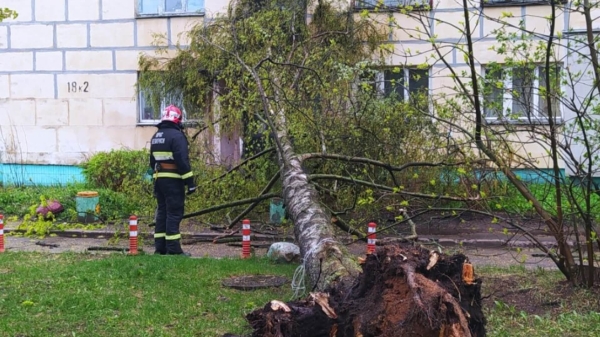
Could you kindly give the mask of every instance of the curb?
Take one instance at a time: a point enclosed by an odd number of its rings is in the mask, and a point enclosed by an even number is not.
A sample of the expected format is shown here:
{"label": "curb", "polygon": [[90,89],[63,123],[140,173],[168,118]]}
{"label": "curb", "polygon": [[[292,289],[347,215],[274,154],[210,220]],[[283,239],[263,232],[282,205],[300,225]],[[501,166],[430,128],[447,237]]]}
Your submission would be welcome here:
{"label": "curb", "polygon": [[[48,234],[64,238],[90,238],[103,239],[117,236],[124,237],[128,237],[128,231],[119,232],[100,230],[67,230],[63,231],[51,230]],[[211,241],[215,238],[225,235],[224,233],[204,233],[180,232],[184,240]],[[262,241],[277,241],[290,240],[290,238],[271,236],[273,235],[253,234],[250,236],[254,239]],[[26,230],[10,229],[4,229],[5,234],[12,233],[24,234]],[[153,233],[145,233],[139,232],[137,237],[142,237],[148,239],[153,239]],[[242,235],[235,235],[227,236],[227,238],[238,239],[241,243],[242,239]]]}
{"label": "curb", "polygon": [[[461,239],[421,237],[416,241],[423,244],[435,244],[446,247],[460,246],[464,247],[481,248],[538,248],[531,241],[525,240],[480,239]],[[125,237],[129,234],[125,231],[121,232],[102,230],[67,230],[63,231],[50,231],[49,234],[64,238],[85,238],[106,239],[117,236]],[[215,238],[225,235],[222,233],[205,233],[181,232],[183,240],[189,240],[197,242],[212,242]],[[276,242],[277,241],[288,241],[293,240],[293,238],[259,234],[252,234],[251,240]],[[556,247],[556,241],[543,240],[541,242],[545,247],[550,248]],[[138,236],[147,239],[153,239],[153,233],[138,233]],[[5,229],[5,233],[25,233],[24,230],[10,229]],[[226,237],[229,239],[242,241],[242,235],[235,235]],[[344,244],[363,243],[360,241],[348,242],[344,240],[339,240]],[[573,241],[568,243],[573,246]]]}

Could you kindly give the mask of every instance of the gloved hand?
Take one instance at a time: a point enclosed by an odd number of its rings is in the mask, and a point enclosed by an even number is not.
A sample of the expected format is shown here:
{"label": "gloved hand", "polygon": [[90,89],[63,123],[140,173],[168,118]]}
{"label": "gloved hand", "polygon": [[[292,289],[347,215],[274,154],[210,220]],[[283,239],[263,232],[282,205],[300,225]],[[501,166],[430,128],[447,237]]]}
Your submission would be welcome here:
{"label": "gloved hand", "polygon": [[185,194],[190,195],[195,192],[197,188],[196,185],[192,183],[193,184],[188,185],[187,188],[187,193]]}

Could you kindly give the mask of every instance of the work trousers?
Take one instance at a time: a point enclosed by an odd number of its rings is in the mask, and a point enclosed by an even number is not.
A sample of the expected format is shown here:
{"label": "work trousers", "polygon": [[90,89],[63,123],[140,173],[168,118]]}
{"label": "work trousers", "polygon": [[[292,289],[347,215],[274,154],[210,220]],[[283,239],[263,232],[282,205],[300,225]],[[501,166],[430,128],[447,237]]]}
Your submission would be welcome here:
{"label": "work trousers", "polygon": [[156,221],[154,239],[155,237],[155,253],[164,254],[175,254],[173,255],[183,254],[181,243],[180,224],[183,218],[185,198],[185,185],[183,179],[169,178],[157,178],[154,186],[154,190],[158,205],[156,213]]}

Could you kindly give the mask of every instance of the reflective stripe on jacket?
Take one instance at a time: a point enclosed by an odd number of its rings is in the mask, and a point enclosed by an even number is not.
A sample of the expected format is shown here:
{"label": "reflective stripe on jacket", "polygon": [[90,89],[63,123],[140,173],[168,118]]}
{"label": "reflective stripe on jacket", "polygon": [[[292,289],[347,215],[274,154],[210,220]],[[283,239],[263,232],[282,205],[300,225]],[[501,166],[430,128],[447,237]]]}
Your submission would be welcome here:
{"label": "reflective stripe on jacket", "polygon": [[181,129],[177,124],[170,122],[162,122],[157,125],[158,130],[151,139],[150,156],[150,165],[153,170],[156,170],[156,165],[162,163],[170,164],[177,168],[172,170],[161,170],[154,173],[154,178],[173,178],[186,180],[186,184],[190,184],[193,178],[193,174],[190,163],[188,149],[188,141]]}

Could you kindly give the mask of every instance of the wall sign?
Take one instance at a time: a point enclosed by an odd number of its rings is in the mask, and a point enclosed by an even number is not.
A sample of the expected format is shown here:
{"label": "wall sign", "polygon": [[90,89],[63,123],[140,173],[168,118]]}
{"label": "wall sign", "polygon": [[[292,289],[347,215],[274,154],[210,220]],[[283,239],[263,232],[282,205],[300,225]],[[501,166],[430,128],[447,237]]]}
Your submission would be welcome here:
{"label": "wall sign", "polygon": [[89,88],[89,83],[90,82],[86,81],[81,84],[75,81],[71,82],[69,82],[67,83],[68,87],[68,92],[71,93],[83,92],[87,93]]}

